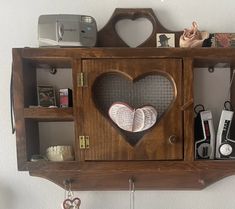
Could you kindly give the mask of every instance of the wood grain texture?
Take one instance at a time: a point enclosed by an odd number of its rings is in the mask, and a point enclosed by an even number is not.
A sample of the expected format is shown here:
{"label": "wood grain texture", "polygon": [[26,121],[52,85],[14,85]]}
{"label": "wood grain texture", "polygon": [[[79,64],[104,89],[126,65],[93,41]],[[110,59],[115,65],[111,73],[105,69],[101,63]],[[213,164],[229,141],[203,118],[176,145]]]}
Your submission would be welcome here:
{"label": "wood grain texture", "polygon": [[21,59],[21,55],[20,50],[13,50],[13,98],[14,104],[13,102],[14,114],[15,121],[16,137],[17,156],[18,168],[20,170],[26,170],[25,163],[27,161],[26,136],[25,126],[24,115],[24,93],[23,72],[23,60]]}
{"label": "wood grain texture", "polygon": [[[80,145],[79,140],[79,136],[82,135],[84,135],[83,128],[83,121],[85,120],[83,112],[83,88],[80,88],[78,85],[78,74],[82,72],[82,60],[79,58],[77,58],[73,60],[72,70],[73,72],[73,83],[74,89],[73,94],[74,114],[74,123],[75,135],[74,146],[76,151]],[[80,150],[80,152],[75,151],[75,159],[78,161],[83,161],[84,159],[84,154],[83,150]]]}
{"label": "wood grain texture", "polygon": [[182,33],[182,31],[174,32],[176,31],[171,31],[167,29],[163,26],[161,24],[154,13],[152,9],[148,8],[138,8],[134,9],[124,8],[117,8],[114,12],[107,24],[98,32],[98,37],[97,46],[100,47],[128,47],[128,46],[119,36],[117,32],[115,27],[118,21],[125,19],[135,20],[139,18],[145,18],[149,20],[152,24],[153,29],[151,35],[142,43],[137,47],[156,47],[156,34],[159,33],[175,33],[175,39],[176,47],[180,46],[179,45],[179,38]]}
{"label": "wood grain texture", "polygon": [[183,78],[184,82],[183,86],[184,102],[184,110],[183,108],[184,119],[184,160],[189,161],[193,161],[194,159],[194,114],[193,109],[194,105],[193,100],[193,62],[192,58],[184,58],[183,61]]}
{"label": "wood grain texture", "polygon": [[[129,190],[128,184],[130,177],[135,181],[135,190],[153,190],[172,189],[177,190],[181,189],[188,190],[200,190],[223,178],[234,174],[235,170],[234,162],[220,162],[222,161],[214,162],[209,161],[203,162],[190,162],[190,163],[175,161],[170,162],[164,161],[148,161],[146,162],[102,162],[96,163],[92,162],[82,163],[61,163],[65,165],[63,167],[60,162],[59,171],[55,170],[59,165],[52,165],[55,163],[51,163],[51,167],[46,164],[43,166],[30,169],[30,175],[46,178],[62,187],[64,180],[69,179],[71,180],[73,190],[86,190],[90,191],[97,190]],[[66,167],[66,171],[62,169]]]}
{"label": "wood grain texture", "polygon": [[39,108],[34,107],[32,108],[24,108],[24,118],[28,118],[39,121],[74,121],[73,108],[49,108],[37,107]]}
{"label": "wood grain texture", "polygon": [[[100,59],[98,60],[87,60],[83,61],[83,71],[88,74],[88,87],[84,88],[84,109],[84,131],[90,138],[90,148],[86,150],[85,160],[164,160],[183,159],[182,115],[181,109],[182,103],[181,87],[182,83],[181,79],[182,75],[181,59],[142,59],[128,60],[130,59],[106,60]],[[96,79],[106,73],[110,73],[111,72],[116,72],[121,74],[134,81],[136,79],[144,75],[153,74],[155,73],[164,75],[174,82],[173,85],[174,85],[176,97],[173,101],[169,108],[157,124],[147,132],[141,139],[135,147],[130,146],[123,137],[118,128],[114,127],[111,121],[100,112],[94,102],[95,102],[92,87]],[[171,135],[175,135],[177,138],[176,142],[172,144],[168,140]]]}
{"label": "wood grain texture", "polygon": [[86,58],[121,58],[125,57],[132,58],[166,58],[172,57],[176,58],[189,57],[193,58],[194,63],[194,67],[212,67],[220,63],[227,63],[226,67],[227,66],[235,67],[235,53],[234,49],[230,48],[153,48],[151,47],[147,48],[143,47],[139,48],[113,47],[115,48],[27,48],[15,49],[12,51],[19,51],[24,59],[33,61],[45,62],[45,60],[53,60],[50,62],[55,63],[60,59],[68,61],[72,59],[81,58],[85,59]]}
{"label": "wood grain texture", "polygon": [[[35,49],[31,48],[13,49],[13,90],[16,132],[18,170],[28,170],[32,176],[39,176],[50,180],[63,187],[63,181],[69,178],[73,179],[73,190],[116,190],[121,189],[128,190],[128,178],[134,178],[136,183],[136,189],[201,189],[227,176],[235,174],[235,160],[194,160],[193,129],[193,67],[213,67],[222,62],[226,62],[225,66],[235,67],[235,49],[215,48],[203,48],[187,49],[173,48],[169,49],[149,48],[122,48],[91,48]],[[121,70],[134,79],[152,67],[161,69],[176,79],[178,94],[174,111],[165,113],[165,119],[160,122],[158,131],[149,132],[137,146],[136,150],[128,144],[109,122],[94,106],[90,86],[97,76],[111,69]],[[43,64],[48,66],[65,67],[72,67],[74,92],[74,106],[72,111],[61,113],[57,111],[53,113],[42,110],[34,112],[26,108],[35,100],[36,75],[35,68]],[[38,152],[38,120],[66,120],[73,117],[75,127],[75,147],[76,161],[70,162],[29,162],[30,155]],[[153,145],[156,138],[163,135],[167,138],[173,129],[181,136],[175,145],[168,145],[162,139],[159,144],[162,149],[159,156],[152,154],[157,147]],[[92,151],[79,149],[78,136],[91,134],[91,147]],[[78,88],[77,76],[80,71],[88,72],[88,87]],[[234,84],[231,90],[232,103],[234,104]],[[98,139],[93,150],[92,145],[94,139]],[[87,161],[87,159],[104,159],[97,161]],[[148,156],[144,161],[142,156]],[[169,160],[155,160],[164,158]],[[176,120],[181,122],[177,125]],[[230,129],[235,130],[234,126]],[[120,159],[115,161],[112,159]],[[106,137],[100,140],[104,136]]]}

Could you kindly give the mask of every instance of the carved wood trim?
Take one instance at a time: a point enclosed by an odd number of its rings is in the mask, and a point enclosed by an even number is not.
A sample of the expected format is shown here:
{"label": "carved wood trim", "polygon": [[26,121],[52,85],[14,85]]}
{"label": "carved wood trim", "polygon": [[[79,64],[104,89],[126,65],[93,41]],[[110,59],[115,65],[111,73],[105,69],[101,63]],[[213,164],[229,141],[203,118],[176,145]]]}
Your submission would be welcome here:
{"label": "carved wood trim", "polygon": [[120,37],[117,32],[115,28],[116,23],[120,20],[127,19],[129,19],[134,20],[140,18],[145,18],[149,20],[152,24],[153,25],[153,29],[152,33],[148,39],[138,46],[139,47],[155,47],[156,45],[156,33],[175,33],[175,44],[177,48],[179,45],[179,38],[182,33],[182,31],[171,31],[167,29],[160,23],[155,14],[151,8],[116,8],[110,19],[106,25],[98,32],[98,39],[97,46],[100,47],[129,47]]}

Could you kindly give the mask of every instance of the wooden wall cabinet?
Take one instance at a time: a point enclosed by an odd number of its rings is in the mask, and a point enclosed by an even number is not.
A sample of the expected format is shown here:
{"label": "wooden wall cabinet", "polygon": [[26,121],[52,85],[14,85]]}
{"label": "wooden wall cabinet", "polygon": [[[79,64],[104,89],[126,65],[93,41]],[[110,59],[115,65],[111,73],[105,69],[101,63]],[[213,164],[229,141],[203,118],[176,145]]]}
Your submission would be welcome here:
{"label": "wooden wall cabinet", "polygon": [[[212,67],[219,63],[226,62],[230,67],[234,66],[235,49],[214,49],[210,48],[190,49],[173,48],[169,49],[145,48],[92,48],[74,49],[70,48],[62,49],[23,48],[21,49],[13,49],[13,103],[15,116],[18,170],[29,171],[30,175],[46,178],[61,186],[66,179],[71,179],[74,190],[117,190],[128,189],[128,183],[130,178],[134,179],[136,189],[201,189],[214,182],[224,177],[235,173],[235,162],[231,160],[194,160],[194,144],[193,123],[194,119],[193,106],[193,68],[198,67]],[[122,101],[127,101],[136,107],[151,103],[158,107],[163,99],[166,103],[159,110],[159,118],[156,124],[149,130],[139,133],[127,133],[116,126],[108,116],[108,109],[113,102]],[[67,108],[49,108],[29,107],[37,104],[37,88],[40,73],[55,68],[71,77],[71,87],[73,91],[73,107]],[[75,152],[75,160],[62,162],[41,161],[30,162],[32,155],[43,154],[46,146],[57,145],[57,139],[53,139],[53,132],[51,141],[42,137],[47,133],[40,134],[41,125],[49,123],[69,124],[72,128],[72,140],[68,139],[67,134],[58,144],[64,143],[73,145]],[[59,88],[66,88],[66,81],[62,85],[59,81]],[[134,88],[136,89],[135,93],[129,91]],[[63,129],[64,125],[60,125],[58,129]],[[231,96],[234,102],[234,96],[232,91]]]}

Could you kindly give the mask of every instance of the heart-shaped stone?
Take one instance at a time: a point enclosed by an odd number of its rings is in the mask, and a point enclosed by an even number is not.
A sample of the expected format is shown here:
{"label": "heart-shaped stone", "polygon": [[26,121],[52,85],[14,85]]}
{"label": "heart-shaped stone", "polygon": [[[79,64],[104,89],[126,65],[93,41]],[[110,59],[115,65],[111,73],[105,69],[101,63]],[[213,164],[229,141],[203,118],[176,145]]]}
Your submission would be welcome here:
{"label": "heart-shaped stone", "polygon": [[116,102],[110,107],[109,112],[109,116],[118,127],[126,131],[133,132],[138,132],[147,130],[153,126],[156,122],[157,116],[157,112],[154,107],[150,106],[146,106],[139,108],[135,109],[130,107],[128,104],[124,103],[120,103]]}
{"label": "heart-shaped stone", "polygon": [[[122,103],[126,103],[134,109],[148,105],[154,107],[157,112],[157,119],[156,124],[171,105],[175,98],[175,88],[173,82],[167,77],[162,74],[154,74],[142,75],[137,78],[133,80],[127,77],[122,74],[115,72],[111,73],[106,73],[99,76],[94,83],[92,87],[93,96],[93,100],[96,106],[101,113],[108,119],[110,118],[108,113],[110,108],[112,104],[117,102]],[[138,142],[144,135],[148,130],[144,130],[139,132],[132,132],[128,131],[118,128],[119,132],[124,136],[127,142],[133,146],[137,144]]]}
{"label": "heart-shaped stone", "polygon": [[63,203],[63,209],[79,209],[81,202],[82,201],[78,198],[73,198],[75,199],[65,199]]}
{"label": "heart-shaped stone", "polygon": [[134,20],[128,19],[119,20],[116,24],[115,27],[116,31],[119,36],[128,46],[133,47],[137,47],[149,38],[153,30],[153,26],[151,22],[146,18],[139,18]]}

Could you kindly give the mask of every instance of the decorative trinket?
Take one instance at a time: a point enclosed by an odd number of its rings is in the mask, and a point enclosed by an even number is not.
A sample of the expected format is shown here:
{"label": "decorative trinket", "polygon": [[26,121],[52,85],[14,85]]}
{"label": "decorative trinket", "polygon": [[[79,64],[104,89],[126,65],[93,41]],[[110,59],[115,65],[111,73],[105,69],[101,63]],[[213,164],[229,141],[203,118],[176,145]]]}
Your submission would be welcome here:
{"label": "decorative trinket", "polygon": [[198,30],[198,26],[196,22],[194,21],[192,24],[192,25],[191,29],[184,29],[184,31],[180,38],[180,39],[179,43],[180,47],[185,48],[202,47],[203,42],[204,40],[209,38],[209,33],[204,31],[201,32]]}
{"label": "decorative trinket", "polygon": [[80,198],[76,197],[74,199],[73,194],[73,192],[71,190],[71,182],[70,180],[66,180],[64,181],[65,189],[65,199],[62,204],[62,209],[79,209],[81,202]]}
{"label": "decorative trinket", "polygon": [[109,116],[118,127],[126,131],[134,132],[138,132],[146,130],[150,128],[156,123],[157,119],[157,113],[156,109],[152,106],[148,105],[149,106],[144,106],[140,108],[134,109],[125,103],[120,102],[116,102],[110,107],[109,112]]}
{"label": "decorative trinket", "polygon": [[81,205],[81,200],[79,198],[75,198],[73,199],[65,199],[63,203],[63,209],[79,209],[80,203]]}

